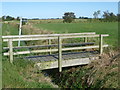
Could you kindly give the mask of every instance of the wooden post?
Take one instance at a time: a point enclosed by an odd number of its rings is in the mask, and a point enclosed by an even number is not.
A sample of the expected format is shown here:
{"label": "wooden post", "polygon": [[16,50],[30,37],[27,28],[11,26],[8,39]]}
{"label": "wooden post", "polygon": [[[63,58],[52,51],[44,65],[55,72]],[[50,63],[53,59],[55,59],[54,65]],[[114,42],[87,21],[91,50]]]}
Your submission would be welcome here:
{"label": "wooden post", "polygon": [[63,71],[62,70],[62,41],[60,36],[58,36],[58,52],[59,50],[58,55],[59,53],[58,58],[58,62],[59,72]]}
{"label": "wooden post", "polygon": [[13,63],[13,48],[12,39],[9,39],[8,44],[9,42],[9,53],[10,59],[10,63]]}
{"label": "wooden post", "polygon": [[87,37],[85,37],[84,40],[85,43],[87,43]]}
{"label": "wooden post", "polygon": [[[51,39],[48,39],[48,44],[51,45]],[[49,48],[50,50],[49,54],[51,54],[51,47]]]}
{"label": "wooden post", "polygon": [[[22,17],[20,17],[20,21],[19,30],[19,37],[22,33],[22,29],[21,31],[22,23]],[[20,40],[18,42],[18,48],[20,45]],[[20,39],[20,37],[18,38]]]}
{"label": "wooden post", "polygon": [[99,46],[100,56],[103,52],[103,36],[101,34],[99,37]]}

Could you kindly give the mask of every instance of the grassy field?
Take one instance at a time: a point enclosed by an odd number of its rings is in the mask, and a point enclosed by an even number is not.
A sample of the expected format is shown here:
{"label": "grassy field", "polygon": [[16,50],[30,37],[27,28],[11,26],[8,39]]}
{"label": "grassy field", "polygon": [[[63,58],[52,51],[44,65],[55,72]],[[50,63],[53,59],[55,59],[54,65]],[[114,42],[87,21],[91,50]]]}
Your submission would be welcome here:
{"label": "grassy field", "polygon": [[[115,55],[115,51],[114,53],[110,48],[110,50],[106,52],[109,54],[105,54],[102,58],[104,59],[97,62],[98,61],[91,63],[93,65],[89,65],[85,67],[72,68],[68,70],[64,70],[61,74],[53,71],[51,72],[54,72],[52,77],[53,77],[54,82],[60,87],[68,87],[75,88],[88,87],[88,85],[91,85],[90,87],[101,88],[101,87],[105,88],[112,87],[110,88],[114,88],[118,87],[118,81],[117,77],[118,73],[118,64],[116,59],[110,59]],[[3,57],[2,60],[3,67],[2,70],[2,83],[3,81],[2,87],[5,88],[47,88],[56,87],[52,84],[51,83],[50,78],[44,76],[44,73],[40,71],[37,71],[34,67],[32,62],[26,61],[22,59],[16,59],[14,60],[14,64],[10,64],[9,61],[8,57]],[[43,30],[42,34],[45,33],[70,33],[89,32],[95,32],[98,34],[108,34],[110,35],[106,40],[107,43],[111,45],[116,45],[117,41],[118,27],[117,22],[101,22],[91,23],[87,22],[81,23],[51,23],[40,23],[36,23],[36,21],[33,21],[29,28],[25,29],[30,31],[26,31],[28,32],[34,32],[32,33],[33,35],[35,31],[38,35],[39,34],[39,30]],[[17,24],[13,22],[14,23],[4,24],[3,25],[2,34],[5,35],[18,35],[18,26]],[[86,82],[87,80],[90,81],[90,82]],[[94,81],[92,84],[91,81]],[[5,44],[6,43],[2,44],[5,45]],[[17,43],[14,44],[17,45]]]}
{"label": "grassy field", "polygon": [[14,60],[14,64],[10,64],[9,61],[9,59],[4,57],[3,56],[2,67],[3,65],[2,74],[2,87],[5,88],[52,88],[53,86],[49,84],[51,83],[45,82],[44,81],[42,82],[38,81],[41,79],[37,77],[44,77],[40,74],[37,74],[33,68],[34,68],[33,65],[33,63],[29,61],[24,61],[26,60],[19,59],[15,61]]}
{"label": "grassy field", "polygon": [[[52,83],[51,83],[49,79],[50,78],[44,77],[45,76],[41,73],[36,72],[34,67],[34,63],[30,62],[31,61],[26,61],[22,59],[14,59],[14,63],[12,64],[10,64],[9,59],[8,57],[2,56],[2,88],[50,88],[54,87]],[[2,35],[18,35],[18,25],[14,23],[10,23],[8,24],[3,24],[2,27]],[[2,43],[3,46],[5,46],[8,44],[6,43]],[[16,43],[13,44],[16,45],[17,45],[17,41]],[[24,44],[23,42],[20,44]],[[49,81],[47,81],[48,79]]]}
{"label": "grassy field", "polygon": [[110,35],[107,39],[106,37],[106,42],[111,45],[115,45],[117,44],[118,32],[118,23],[116,22],[97,22],[91,23],[87,22],[89,23],[85,22],[87,23],[46,23],[40,24],[42,23],[33,24],[34,26],[41,29],[50,31],[54,31],[56,33],[73,33],[88,32],[96,32],[98,34],[108,34]]}

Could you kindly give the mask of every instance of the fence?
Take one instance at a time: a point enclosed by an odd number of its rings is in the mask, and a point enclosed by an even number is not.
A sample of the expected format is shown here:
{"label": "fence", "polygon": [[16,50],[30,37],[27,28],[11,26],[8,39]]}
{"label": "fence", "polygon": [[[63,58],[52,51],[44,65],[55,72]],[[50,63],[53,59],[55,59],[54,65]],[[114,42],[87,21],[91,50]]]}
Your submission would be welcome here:
{"label": "fence", "polygon": [[[9,56],[10,58],[10,62],[13,63],[13,59],[14,57],[12,56],[16,55],[25,54],[36,53],[51,52],[49,53],[54,52],[58,52],[59,55],[57,56],[59,56],[58,61],[59,71],[62,71],[62,51],[77,50],[84,49],[99,48],[99,51],[101,55],[103,52],[103,48],[109,46],[107,45],[103,45],[103,37],[110,36],[107,34],[97,34],[94,32],[89,32],[87,33],[78,33],[62,34],[50,34],[34,35],[24,35],[18,36],[20,35],[8,36],[2,36],[3,42],[7,42],[8,43],[8,47],[3,47],[3,49],[9,49],[9,51],[7,52],[2,53],[6,56]],[[51,44],[51,40],[55,40],[56,38],[58,41],[58,45],[57,43],[56,46],[59,45],[58,46],[58,48],[56,49],[50,49],[52,48],[47,49],[37,50],[27,51],[23,51],[13,52],[13,49],[34,47],[41,47],[42,45],[27,46],[13,47],[14,40],[15,41],[20,41],[18,40],[22,41],[41,40],[49,40],[49,45],[46,45],[46,47],[49,46],[49,47],[54,46],[55,46],[56,45],[53,45]],[[61,47],[65,44],[62,44],[62,40],[67,38],[84,38],[84,46],[80,47],[81,46],[75,47],[63,48]],[[99,45],[96,45],[92,44],[89,46],[86,45],[91,44],[87,42],[87,39],[91,37],[98,37],[99,39]]]}

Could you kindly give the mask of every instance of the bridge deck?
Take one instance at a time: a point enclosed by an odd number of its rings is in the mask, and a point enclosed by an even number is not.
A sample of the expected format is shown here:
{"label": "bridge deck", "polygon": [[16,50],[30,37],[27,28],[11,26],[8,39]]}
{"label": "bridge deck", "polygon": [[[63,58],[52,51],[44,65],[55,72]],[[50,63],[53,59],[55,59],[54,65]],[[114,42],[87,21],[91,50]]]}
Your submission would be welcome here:
{"label": "bridge deck", "polygon": [[[87,64],[91,62],[91,60],[93,60],[99,57],[96,55],[98,55],[98,51],[86,51],[82,52],[78,52],[64,53],[66,52],[62,53],[62,67],[67,67],[71,66],[82,65]],[[25,57],[24,59],[33,61],[37,64],[34,65],[36,66],[41,70],[47,69],[58,68],[58,54],[53,54],[49,55],[45,55],[37,56],[33,56]]]}
{"label": "bridge deck", "polygon": [[[88,58],[96,56],[97,53],[98,55],[98,51],[85,51],[83,52],[75,52],[69,53],[71,52],[68,53],[64,53],[66,52],[62,53],[62,60],[68,60],[82,58]],[[31,60],[37,62],[43,62],[54,61],[58,60],[58,54],[50,54],[52,55],[47,55],[33,56],[25,57],[25,59]]]}

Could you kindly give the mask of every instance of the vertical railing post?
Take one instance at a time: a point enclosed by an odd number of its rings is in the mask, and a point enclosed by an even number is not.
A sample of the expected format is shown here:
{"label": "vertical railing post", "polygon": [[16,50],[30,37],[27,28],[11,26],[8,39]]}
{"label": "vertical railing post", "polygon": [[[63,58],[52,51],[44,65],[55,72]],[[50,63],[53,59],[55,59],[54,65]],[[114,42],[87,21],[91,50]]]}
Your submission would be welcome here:
{"label": "vertical railing post", "polygon": [[87,43],[87,37],[84,37],[84,42]]}
{"label": "vertical railing post", "polygon": [[63,71],[62,70],[62,41],[60,36],[58,36],[58,55],[59,53],[58,58],[58,62],[59,72]]}
{"label": "vertical railing post", "polygon": [[13,46],[12,39],[9,39],[8,43],[9,47],[9,53],[10,59],[10,63],[13,63]]}
{"label": "vertical railing post", "polygon": [[103,37],[100,33],[99,40],[99,48],[100,56],[103,52]]}
{"label": "vertical railing post", "polygon": [[[48,44],[51,45],[51,39],[48,39]],[[50,50],[49,54],[51,54],[51,47],[49,48]]]}

